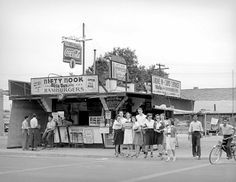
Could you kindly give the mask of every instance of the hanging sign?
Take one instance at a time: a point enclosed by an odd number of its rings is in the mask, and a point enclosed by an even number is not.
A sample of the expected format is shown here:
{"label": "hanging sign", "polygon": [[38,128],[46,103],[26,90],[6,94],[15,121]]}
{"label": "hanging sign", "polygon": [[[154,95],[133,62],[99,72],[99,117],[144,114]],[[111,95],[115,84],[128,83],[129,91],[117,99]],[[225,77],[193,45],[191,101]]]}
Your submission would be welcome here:
{"label": "hanging sign", "polygon": [[63,42],[63,62],[71,63],[69,62],[73,59],[75,62],[75,64],[79,64],[80,66],[82,64],[81,57],[82,48],[80,44],[72,42],[64,41]]}
{"label": "hanging sign", "polygon": [[123,99],[125,97],[121,96],[120,97],[118,96],[114,97],[109,97],[105,98],[105,101],[109,110],[116,110],[116,109]]}

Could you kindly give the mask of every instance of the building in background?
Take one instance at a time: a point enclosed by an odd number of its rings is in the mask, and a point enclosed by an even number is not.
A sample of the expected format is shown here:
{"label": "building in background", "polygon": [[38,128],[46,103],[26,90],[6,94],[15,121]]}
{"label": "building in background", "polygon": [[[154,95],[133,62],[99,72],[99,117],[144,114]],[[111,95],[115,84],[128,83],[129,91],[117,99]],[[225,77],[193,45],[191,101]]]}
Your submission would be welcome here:
{"label": "building in background", "polygon": [[[199,113],[200,115],[199,120],[201,120],[206,132],[216,132],[218,129],[219,124],[224,117],[228,118],[233,125],[236,126],[236,122],[235,118],[236,114],[236,104],[235,99],[236,93],[236,89],[230,88],[208,88],[200,89],[196,87],[197,88],[191,89],[185,89],[181,90],[181,97],[187,99],[191,99],[195,101],[194,104],[194,113]],[[186,113],[179,113],[175,116],[180,120],[191,120],[190,114]]]}

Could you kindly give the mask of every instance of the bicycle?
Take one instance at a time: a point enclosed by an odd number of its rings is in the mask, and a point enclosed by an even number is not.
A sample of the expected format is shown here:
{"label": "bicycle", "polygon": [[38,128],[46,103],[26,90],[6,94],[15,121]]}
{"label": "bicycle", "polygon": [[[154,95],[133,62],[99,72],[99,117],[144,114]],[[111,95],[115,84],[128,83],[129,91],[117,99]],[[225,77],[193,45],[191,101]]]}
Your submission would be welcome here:
{"label": "bicycle", "polygon": [[220,160],[222,155],[222,151],[225,151],[226,144],[226,140],[230,138],[233,138],[233,140],[230,147],[231,151],[232,159],[233,157],[236,162],[236,135],[226,138],[224,138],[223,141],[218,141],[218,144],[214,146],[211,150],[209,154],[209,162],[212,164],[216,164]]}

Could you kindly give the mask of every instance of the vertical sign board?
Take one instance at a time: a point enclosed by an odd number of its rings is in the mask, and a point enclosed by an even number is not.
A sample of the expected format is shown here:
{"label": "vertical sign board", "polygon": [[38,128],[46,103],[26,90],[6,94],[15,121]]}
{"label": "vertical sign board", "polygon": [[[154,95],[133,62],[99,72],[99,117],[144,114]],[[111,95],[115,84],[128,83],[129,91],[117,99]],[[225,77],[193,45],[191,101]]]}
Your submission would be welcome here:
{"label": "vertical sign board", "polygon": [[116,80],[126,81],[126,77],[127,69],[126,61],[121,57],[117,56],[112,56],[111,59],[111,78],[118,79]]}
{"label": "vertical sign board", "polygon": [[63,42],[63,62],[65,62],[70,63],[72,59],[75,60],[75,64],[79,64],[80,65],[82,64],[81,57],[82,48],[80,44],[72,42],[64,41]]}
{"label": "vertical sign board", "polygon": [[176,97],[180,97],[181,83],[180,81],[175,80],[152,75],[152,93],[155,94],[170,96]]}
{"label": "vertical sign board", "polygon": [[118,80],[125,81],[126,79],[126,72],[127,66],[124,64],[119,63],[112,61],[112,78],[114,78]]}

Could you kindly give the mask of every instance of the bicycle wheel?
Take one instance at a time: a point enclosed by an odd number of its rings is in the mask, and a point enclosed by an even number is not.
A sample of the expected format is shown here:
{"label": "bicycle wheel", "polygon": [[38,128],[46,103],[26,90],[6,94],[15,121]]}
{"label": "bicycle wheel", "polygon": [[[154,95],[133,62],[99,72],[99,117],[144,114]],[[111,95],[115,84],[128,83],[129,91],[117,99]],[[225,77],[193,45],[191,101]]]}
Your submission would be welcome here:
{"label": "bicycle wheel", "polygon": [[215,164],[216,163],[220,160],[222,153],[222,151],[221,146],[214,146],[210,152],[209,157],[209,161],[211,164]]}
{"label": "bicycle wheel", "polygon": [[232,157],[233,157],[236,162],[236,144],[232,145],[234,146],[231,146]]}

